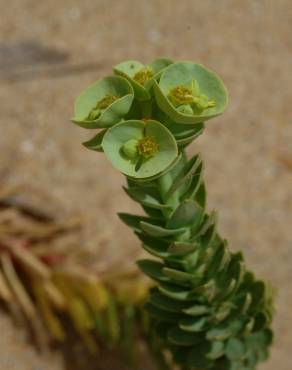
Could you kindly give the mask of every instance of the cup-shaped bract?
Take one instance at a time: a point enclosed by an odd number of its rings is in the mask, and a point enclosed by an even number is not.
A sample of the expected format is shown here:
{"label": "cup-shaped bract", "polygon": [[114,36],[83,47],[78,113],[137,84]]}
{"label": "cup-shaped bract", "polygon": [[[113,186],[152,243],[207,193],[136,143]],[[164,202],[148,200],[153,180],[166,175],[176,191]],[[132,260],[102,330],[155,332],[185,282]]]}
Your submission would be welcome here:
{"label": "cup-shaped bract", "polygon": [[103,128],[108,128],[121,121],[125,115],[129,112],[134,98],[134,92],[130,83],[124,78],[120,76],[108,76],[96,82],[83,91],[76,100],[74,110],[75,117],[71,121],[82,127],[90,129]]}
{"label": "cup-shaped bract", "polygon": [[190,124],[194,124],[202,122],[219,115],[224,111],[228,102],[228,96],[226,88],[220,78],[213,72],[207,69],[201,65],[190,62],[178,62],[171,65],[162,72],[159,81],[154,81],[154,86],[156,101],[160,108],[173,120],[178,123]]}
{"label": "cup-shaped bract", "polygon": [[113,68],[115,74],[120,75],[128,79],[133,87],[135,94],[136,99],[142,101],[149,100],[151,97],[150,92],[150,88],[152,87],[154,79],[157,79],[163,70],[171,64],[174,63],[169,59],[163,58],[159,58],[146,65],[134,60],[125,61],[119,64]]}
{"label": "cup-shaped bract", "polygon": [[105,155],[113,165],[117,169],[127,176],[138,179],[149,178],[165,170],[176,158],[178,154],[177,144],[173,136],[169,130],[159,122],[152,120],[143,121],[141,120],[128,120],[120,123],[107,130],[103,138],[102,145]]}

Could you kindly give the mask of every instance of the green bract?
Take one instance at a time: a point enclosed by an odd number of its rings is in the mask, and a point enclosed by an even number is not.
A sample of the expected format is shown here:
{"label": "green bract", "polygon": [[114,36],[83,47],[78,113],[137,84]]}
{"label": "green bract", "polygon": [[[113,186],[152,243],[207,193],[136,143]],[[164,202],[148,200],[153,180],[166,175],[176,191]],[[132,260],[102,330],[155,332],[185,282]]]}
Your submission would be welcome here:
{"label": "green bract", "polygon": [[149,100],[151,96],[149,91],[153,84],[154,79],[158,78],[160,73],[168,66],[173,62],[169,59],[161,58],[153,61],[147,65],[143,65],[143,64],[137,61],[133,60],[125,61],[114,67],[114,72],[119,75],[123,76],[128,79],[133,87],[135,94],[136,99],[143,101]]}
{"label": "green bract", "polygon": [[187,124],[177,123],[174,121],[158,108],[157,107],[154,114],[156,118],[159,122],[163,122],[163,123],[171,132],[174,136],[179,147],[186,147],[190,143],[196,138],[203,133],[204,127],[204,123],[202,122],[194,124]]}
{"label": "green bract", "polygon": [[157,103],[162,110],[175,121],[179,123],[192,124],[205,121],[222,113],[226,107],[228,100],[227,92],[220,78],[214,73],[199,64],[195,64],[191,62],[179,62],[173,64],[163,71],[159,80],[154,82],[155,94]]}
{"label": "green bract", "polygon": [[106,156],[117,169],[129,177],[138,178],[145,178],[153,176],[163,171],[174,161],[178,154],[177,146],[174,138],[168,129],[164,127],[161,123],[151,120],[146,121],[130,120],[118,124],[108,130],[103,137],[102,146]]}
{"label": "green bract", "polygon": [[98,81],[82,92],[75,102],[75,115],[72,121],[82,127],[90,129],[109,127],[121,121],[121,120],[129,111],[133,101],[134,95],[132,87],[125,78],[118,76],[108,76]]}

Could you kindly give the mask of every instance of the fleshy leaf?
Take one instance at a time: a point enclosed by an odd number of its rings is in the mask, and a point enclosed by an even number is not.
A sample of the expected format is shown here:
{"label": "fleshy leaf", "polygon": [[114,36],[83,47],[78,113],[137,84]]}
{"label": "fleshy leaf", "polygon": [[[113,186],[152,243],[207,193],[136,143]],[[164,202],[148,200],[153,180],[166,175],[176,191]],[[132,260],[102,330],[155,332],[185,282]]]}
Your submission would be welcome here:
{"label": "fleshy leaf", "polygon": [[184,310],[185,313],[191,316],[200,316],[206,314],[210,312],[210,307],[209,307],[205,305],[194,305],[190,307],[189,308]]}
{"label": "fleshy leaf", "polygon": [[125,190],[131,198],[143,205],[152,208],[162,210],[172,208],[168,205],[164,204],[159,201],[155,195],[147,193],[146,192],[141,190],[140,187],[130,187],[132,188],[125,189]]}
{"label": "fleshy leaf", "polygon": [[200,334],[191,332],[187,332],[183,330],[178,327],[174,327],[169,331],[168,335],[168,339],[170,342],[179,346],[194,346],[203,341],[204,341],[204,337]]}
{"label": "fleshy leaf", "polygon": [[161,293],[173,299],[181,301],[193,301],[197,299],[197,295],[196,294],[192,294],[191,290],[189,288],[183,289],[174,285],[170,284],[168,284],[162,283],[164,284],[160,284],[158,288]]}
{"label": "fleshy leaf", "polygon": [[183,309],[184,309],[190,305],[188,304],[190,303],[177,301],[165,296],[158,291],[156,287],[150,294],[150,300],[151,304],[167,311],[174,312],[182,313]]}
{"label": "fleshy leaf", "polygon": [[135,232],[141,232],[140,222],[150,220],[146,217],[140,216],[124,213],[118,213],[119,218],[128,226],[132,228]]}
{"label": "fleshy leaf", "polygon": [[207,354],[206,355],[207,358],[213,360],[217,359],[223,356],[225,352],[225,343],[221,341],[215,341],[211,342],[211,347]]}
{"label": "fleshy leaf", "polygon": [[236,360],[234,361],[242,360],[245,358],[246,354],[246,349],[244,344],[240,339],[233,337],[231,338],[229,338],[226,348],[226,353],[227,357],[231,360]]}
{"label": "fleshy leaf", "polygon": [[153,305],[149,302],[147,304],[146,302],[145,308],[149,313],[151,316],[159,320],[172,323],[173,322],[174,323],[178,321],[180,319],[181,315],[177,313],[166,311]]}
{"label": "fleshy leaf", "polygon": [[101,152],[103,151],[102,146],[102,142],[104,135],[106,132],[106,130],[102,130],[93,138],[85,142],[83,142],[83,145],[87,148],[91,150]]}
{"label": "fleshy leaf", "polygon": [[163,274],[162,270],[164,266],[163,264],[157,261],[145,259],[143,260],[139,260],[137,263],[139,267],[146,275],[155,280],[162,281],[169,281],[169,279]]}
{"label": "fleshy leaf", "polygon": [[151,236],[160,237],[161,237],[180,234],[184,232],[185,230],[184,228],[168,229],[165,228],[160,226],[154,225],[150,223],[144,222],[142,221],[140,224],[141,227],[143,231],[144,231]]}
{"label": "fleshy leaf", "polygon": [[174,255],[185,255],[194,252],[199,246],[199,244],[195,243],[191,243],[175,241],[169,246],[168,251],[170,253]]}
{"label": "fleshy leaf", "polygon": [[196,275],[192,275],[192,274],[181,271],[167,267],[164,267],[163,269],[163,273],[168,277],[175,282],[177,281],[180,282],[190,282],[195,279]]}
{"label": "fleshy leaf", "polygon": [[190,159],[183,167],[175,177],[170,188],[169,189],[166,195],[166,197],[170,197],[178,188],[184,184],[187,180],[192,178],[192,177],[195,173],[201,162],[201,159],[199,155],[196,155]]}
{"label": "fleshy leaf", "polygon": [[180,203],[180,204],[177,208],[168,222],[167,227],[170,228],[177,228],[186,227],[191,225],[193,229],[199,226],[202,220],[203,216],[203,209],[195,202],[191,200],[187,200]]}

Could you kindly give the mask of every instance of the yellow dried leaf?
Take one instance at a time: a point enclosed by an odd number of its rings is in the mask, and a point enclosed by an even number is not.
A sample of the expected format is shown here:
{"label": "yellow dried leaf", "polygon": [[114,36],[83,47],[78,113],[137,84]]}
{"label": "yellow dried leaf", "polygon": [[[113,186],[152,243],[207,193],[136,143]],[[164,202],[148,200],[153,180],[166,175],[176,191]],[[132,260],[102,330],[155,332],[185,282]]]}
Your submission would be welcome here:
{"label": "yellow dried leaf", "polygon": [[64,331],[60,321],[59,321],[57,317],[54,313],[50,304],[49,299],[41,283],[33,282],[33,288],[37,302],[41,311],[44,321],[50,332],[55,339],[60,341],[64,341],[66,337],[65,331]]}
{"label": "yellow dried leaf", "polygon": [[4,274],[8,282],[10,287],[15,295],[24,312],[29,320],[34,320],[36,315],[36,311],[32,301],[22,284],[15,270],[11,260],[7,253],[1,253],[0,258]]}

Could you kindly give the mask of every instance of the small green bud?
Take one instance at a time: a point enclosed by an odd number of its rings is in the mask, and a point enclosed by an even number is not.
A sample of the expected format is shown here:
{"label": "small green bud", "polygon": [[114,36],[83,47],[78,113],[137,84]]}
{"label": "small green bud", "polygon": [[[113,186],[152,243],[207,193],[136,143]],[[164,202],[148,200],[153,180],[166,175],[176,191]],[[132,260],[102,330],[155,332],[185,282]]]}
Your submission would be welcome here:
{"label": "small green bud", "polygon": [[200,90],[199,85],[196,79],[193,79],[191,83],[191,88],[193,97],[194,96],[196,96],[200,94]]}
{"label": "small green bud", "polygon": [[201,94],[200,96],[194,98],[194,104],[197,109],[202,111],[210,107],[212,107],[216,106],[216,105],[215,101],[208,100],[208,97],[205,95]]}
{"label": "small green bud", "polygon": [[130,159],[135,159],[138,155],[138,147],[139,141],[136,139],[131,139],[124,143],[123,147],[122,145],[122,150],[125,155]]}
{"label": "small green bud", "polygon": [[178,111],[183,114],[187,114],[191,115],[193,114],[193,110],[191,106],[188,104],[184,104],[186,105],[182,105],[177,108]]}
{"label": "small green bud", "polygon": [[87,118],[88,120],[93,121],[97,119],[100,115],[102,110],[106,109],[106,108],[119,98],[119,97],[110,94],[106,94],[104,98],[103,98],[97,102],[96,107],[91,110]]}
{"label": "small green bud", "polygon": [[129,140],[123,144],[122,149],[123,153],[130,159],[135,159],[138,155],[146,159],[151,157],[155,155],[159,148],[159,144],[152,138],[147,136],[139,140],[135,139],[131,139]]}
{"label": "small green bud", "polygon": [[93,121],[97,119],[100,115],[100,109],[96,108],[94,110],[93,108],[89,114],[87,119],[91,121]]}

